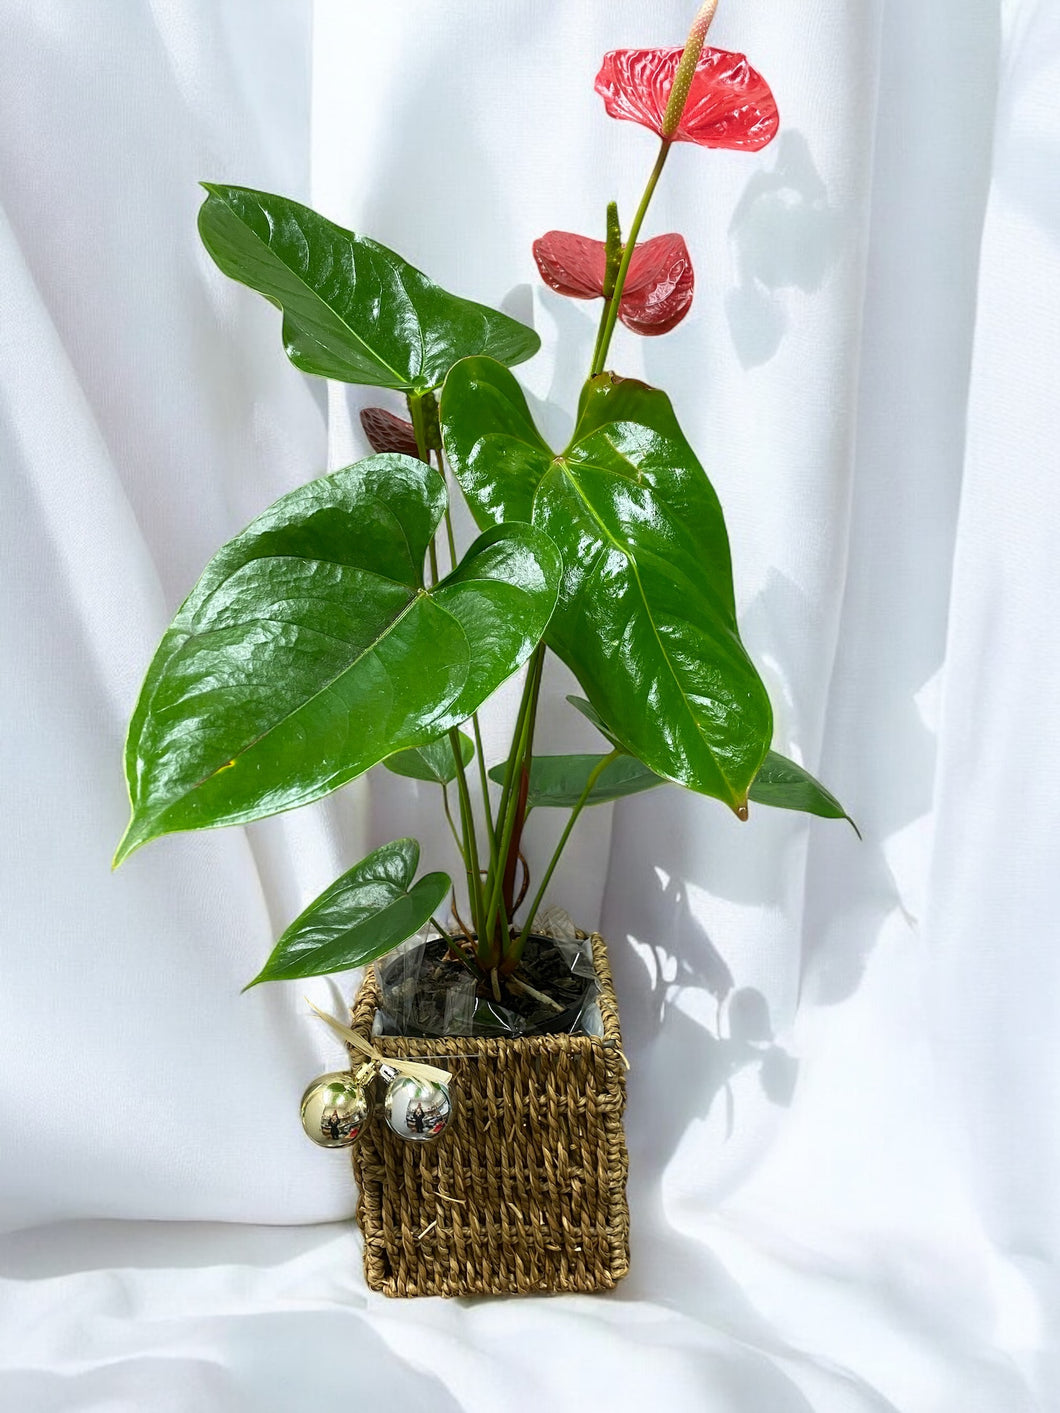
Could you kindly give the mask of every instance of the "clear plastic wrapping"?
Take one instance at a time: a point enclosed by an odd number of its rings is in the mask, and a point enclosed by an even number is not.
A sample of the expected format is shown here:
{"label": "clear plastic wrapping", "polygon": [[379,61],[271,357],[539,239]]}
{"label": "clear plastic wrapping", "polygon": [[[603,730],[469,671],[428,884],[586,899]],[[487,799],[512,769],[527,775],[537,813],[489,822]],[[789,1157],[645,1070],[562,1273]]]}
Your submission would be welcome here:
{"label": "clear plastic wrapping", "polygon": [[582,1033],[599,1034],[601,1026],[596,998],[598,988],[589,940],[579,936],[569,917],[559,909],[549,909],[537,917],[518,969],[504,986],[500,1002],[474,972],[450,956],[443,940],[429,933],[418,934],[376,964],[382,1001],[374,1023],[376,1034],[435,1037],[450,1036],[516,1036],[532,1034]]}

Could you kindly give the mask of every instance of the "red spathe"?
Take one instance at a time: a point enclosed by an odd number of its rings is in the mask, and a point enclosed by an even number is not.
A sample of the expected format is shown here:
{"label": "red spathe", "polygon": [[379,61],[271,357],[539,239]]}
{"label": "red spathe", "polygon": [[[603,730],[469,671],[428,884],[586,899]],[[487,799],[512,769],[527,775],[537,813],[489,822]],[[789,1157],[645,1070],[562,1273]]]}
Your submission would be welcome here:
{"label": "red spathe", "polygon": [[[748,63],[743,54],[705,47],[696,67],[682,117],[672,139],[716,148],[755,151],[769,144],[779,128],[779,113],[769,85]],[[603,98],[608,115],[637,122],[662,136],[662,123],[682,51],[681,47],[654,49],[625,49],[606,53],[594,87]]]}
{"label": "red spathe", "polygon": [[[681,235],[673,233],[655,237],[636,246],[631,260],[619,308],[619,318],[630,330],[647,336],[667,333],[688,313],[694,293],[694,272],[685,241]],[[533,243],[533,253],[543,280],[557,292],[575,298],[586,299],[603,296],[606,261],[605,242],[567,232],[550,231]]]}

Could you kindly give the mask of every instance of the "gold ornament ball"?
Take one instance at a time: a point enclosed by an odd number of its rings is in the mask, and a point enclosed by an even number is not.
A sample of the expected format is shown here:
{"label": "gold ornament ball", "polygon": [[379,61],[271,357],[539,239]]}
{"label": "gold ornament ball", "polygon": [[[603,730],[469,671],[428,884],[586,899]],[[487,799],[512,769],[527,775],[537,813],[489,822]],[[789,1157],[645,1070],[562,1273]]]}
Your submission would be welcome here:
{"label": "gold ornament ball", "polygon": [[348,1147],[355,1142],[369,1116],[370,1107],[362,1087],[356,1083],[350,1073],[334,1072],[318,1077],[307,1088],[301,1102],[301,1121],[306,1134],[314,1143],[327,1148]]}
{"label": "gold ornament ball", "polygon": [[403,1139],[415,1142],[428,1141],[438,1137],[448,1125],[452,1110],[449,1089],[444,1085],[400,1075],[391,1081],[385,1094],[384,1111],[387,1122],[392,1131]]}

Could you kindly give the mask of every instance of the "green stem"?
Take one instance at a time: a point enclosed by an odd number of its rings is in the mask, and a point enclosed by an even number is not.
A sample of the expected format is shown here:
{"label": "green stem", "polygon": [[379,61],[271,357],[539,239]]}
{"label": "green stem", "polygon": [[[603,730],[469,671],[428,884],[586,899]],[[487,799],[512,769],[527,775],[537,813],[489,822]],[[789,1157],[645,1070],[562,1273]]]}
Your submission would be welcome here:
{"label": "green stem", "polygon": [[[480,726],[477,713],[473,713],[472,719],[480,781],[490,854],[490,866],[486,878],[486,892],[490,890],[499,868],[498,843],[489,794],[489,781],[485,763]],[[508,928],[507,917],[502,908],[501,920],[506,936]],[[491,959],[494,951],[491,934],[489,944]],[[487,919],[487,930],[491,926]]]}
{"label": "green stem", "polygon": [[463,844],[460,834],[457,829],[452,815],[447,786],[444,782],[442,786],[443,802],[443,809],[460,856],[466,867],[466,858]]}
{"label": "green stem", "polygon": [[429,465],[431,452],[440,448],[437,399],[432,391],[407,393],[406,400],[416,440],[419,458]]}
{"label": "green stem", "polygon": [[452,937],[446,929],[438,922],[436,918],[432,915],[429,920],[439,934],[455,954],[458,950],[457,945]]}
{"label": "green stem", "polygon": [[490,847],[491,868],[496,866],[496,850],[497,840],[489,792],[489,781],[484,757],[481,732],[477,711],[472,717],[472,724],[479,769],[480,782],[483,798],[483,805]]}
{"label": "green stem", "polygon": [[585,787],[569,818],[529,909],[521,931],[509,957],[516,965],[519,961],[534,919],[575,824],[597,781],[607,766],[624,752],[617,749],[601,759],[589,776]]}
{"label": "green stem", "polygon": [[505,771],[497,813],[497,828],[498,848],[503,841],[505,826],[508,816],[509,803],[513,784],[520,760],[526,712],[528,707],[534,662],[530,662],[516,718],[509,754],[505,764]]}
{"label": "green stem", "polygon": [[465,855],[465,867],[473,925],[481,941],[484,912],[483,897],[474,820],[461,750],[459,731],[455,727],[448,733],[457,767],[457,782]]}
{"label": "green stem", "polygon": [[537,712],[543,675],[545,652],[542,644],[539,653],[540,661],[528,707],[525,734],[525,742],[517,776],[513,782],[512,806],[514,822],[503,866],[502,896],[505,907],[514,913],[515,885],[523,830],[527,813],[527,802],[533,758],[533,749]]}
{"label": "green stem", "polygon": [[627,237],[616,279],[615,287],[608,304],[589,377],[595,376],[603,370],[618,314],[624,286],[641,227],[670,150],[671,142],[663,140],[658,157],[650,175]]}
{"label": "green stem", "polygon": [[607,325],[610,312],[610,300],[605,298],[598,327],[592,358],[590,376],[593,376],[599,362],[601,367],[606,354],[606,349],[603,344],[604,332]]}
{"label": "green stem", "polygon": [[450,557],[450,571],[455,570],[457,566],[457,552],[451,514],[449,507],[447,506],[444,515],[448,546]]}
{"label": "green stem", "polygon": [[492,871],[486,914],[487,925],[492,929],[501,910],[504,868],[514,829],[516,811],[513,805],[513,799],[517,800],[517,794],[513,788],[524,755],[531,704],[535,704],[545,650],[541,642],[530,661],[519,709],[498,812],[498,836],[497,865]]}
{"label": "green stem", "polygon": [[[497,814],[498,854],[504,841],[506,825],[508,821],[511,796],[521,757],[526,719],[533,688],[533,680],[536,667],[536,658],[532,658],[528,668],[517,713],[511,746],[505,767],[505,772]],[[491,888],[495,881],[491,879]]]}
{"label": "green stem", "polygon": [[441,925],[432,914],[430,921],[447,945],[451,956],[460,963],[477,978],[478,973],[465,952],[456,942],[453,938]]}
{"label": "green stem", "polygon": [[[433,392],[409,393],[406,397],[406,402],[415,435],[419,459],[429,465],[431,464],[432,426],[437,427],[437,409]],[[429,543],[428,550],[432,586],[439,582],[439,573],[435,534]],[[448,504],[445,512],[448,517]]]}
{"label": "green stem", "polygon": [[605,246],[605,272],[602,292],[603,303],[590,367],[595,367],[600,352],[609,309],[610,301],[614,291],[622,255],[621,229],[619,223],[617,203],[612,201],[607,206]]}
{"label": "green stem", "polygon": [[449,479],[446,470],[443,451],[439,448],[436,452],[438,469],[446,485],[447,501],[444,516],[445,527],[450,559],[450,570],[455,569],[457,564],[457,555],[454,530],[451,511],[449,492]]}

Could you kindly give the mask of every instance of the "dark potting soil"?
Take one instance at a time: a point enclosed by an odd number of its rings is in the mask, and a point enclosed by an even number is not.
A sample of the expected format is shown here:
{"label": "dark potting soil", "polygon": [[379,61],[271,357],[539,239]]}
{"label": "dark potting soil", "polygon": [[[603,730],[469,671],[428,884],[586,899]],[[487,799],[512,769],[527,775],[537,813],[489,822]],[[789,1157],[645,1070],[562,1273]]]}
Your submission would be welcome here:
{"label": "dark potting soil", "polygon": [[384,1034],[431,1037],[450,1035],[503,1036],[568,1033],[575,1030],[596,983],[586,966],[573,971],[570,960],[553,939],[530,934],[514,979],[524,981],[562,1007],[559,1012],[524,992],[508,988],[505,977],[500,979],[501,1003],[496,1002],[489,980],[477,980],[464,964],[452,958],[444,941],[437,937],[377,965]]}

